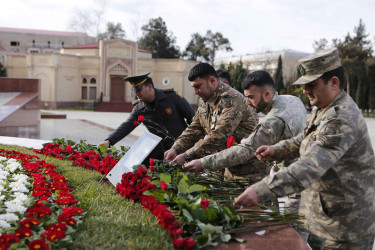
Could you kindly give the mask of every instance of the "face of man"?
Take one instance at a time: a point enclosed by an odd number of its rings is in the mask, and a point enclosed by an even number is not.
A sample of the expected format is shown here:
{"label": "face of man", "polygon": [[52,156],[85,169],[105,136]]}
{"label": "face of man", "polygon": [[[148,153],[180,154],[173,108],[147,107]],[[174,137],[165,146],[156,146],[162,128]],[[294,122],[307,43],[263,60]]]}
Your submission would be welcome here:
{"label": "face of man", "polygon": [[263,96],[264,91],[259,87],[254,85],[253,85],[243,91],[246,98],[246,103],[251,106],[255,109],[257,113],[262,112],[267,106],[267,104]]}
{"label": "face of man", "polygon": [[332,78],[329,80],[327,84],[325,84],[322,78],[319,78],[314,81],[307,84],[305,84],[304,88],[303,93],[307,95],[309,99],[311,105],[319,108],[323,108],[325,107],[332,101],[336,94],[335,89],[336,91],[336,87],[333,84]]}
{"label": "face of man", "polygon": [[147,85],[143,85],[140,90],[135,92],[136,95],[140,100],[141,101],[149,103],[154,101],[155,97],[154,93],[154,89],[153,89],[151,84]]}
{"label": "face of man", "polygon": [[194,94],[199,96],[201,98],[206,102],[212,95],[215,90],[215,86],[214,81],[217,81],[215,77],[211,76],[207,79],[209,80],[206,80],[203,78],[198,77],[194,80],[191,83],[192,88],[193,86]]}

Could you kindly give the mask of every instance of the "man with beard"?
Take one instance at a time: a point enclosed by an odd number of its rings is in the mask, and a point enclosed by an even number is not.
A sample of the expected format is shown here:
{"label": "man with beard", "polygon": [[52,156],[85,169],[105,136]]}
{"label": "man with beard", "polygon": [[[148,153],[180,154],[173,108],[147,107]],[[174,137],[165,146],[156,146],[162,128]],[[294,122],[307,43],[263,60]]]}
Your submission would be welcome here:
{"label": "man with beard", "polygon": [[[229,148],[214,154],[206,156],[200,159],[194,160],[184,165],[185,169],[193,172],[203,170],[207,172],[215,171],[227,168],[231,173],[233,178],[238,178],[245,179],[252,183],[256,182],[268,174],[268,170],[263,163],[259,162],[254,154],[255,150],[262,145],[270,145],[276,143],[281,140],[290,138],[298,134],[303,131],[306,120],[306,111],[304,106],[300,99],[294,96],[286,95],[278,95],[275,89],[275,85],[273,80],[267,71],[255,71],[245,77],[242,86],[245,96],[247,99],[247,104],[253,107],[257,113],[262,112],[267,115],[260,120],[253,133],[249,136],[241,141],[241,144]],[[226,178],[229,176],[227,171]]]}
{"label": "man with beard", "polygon": [[372,249],[375,233],[375,157],[365,120],[355,102],[343,89],[345,76],[337,48],[332,48],[327,50],[319,51],[300,60],[299,70],[302,76],[293,84],[304,85],[304,92],[308,97],[311,105],[316,107],[309,117],[304,132],[288,140],[284,140],[272,146],[261,146],[256,150],[258,159],[263,160],[271,158],[277,160],[293,157],[298,157],[297,161],[246,189],[234,202],[234,206],[252,206],[278,197],[301,192],[300,214],[304,216],[304,227],[309,233],[308,242],[313,249]]}
{"label": "man with beard", "polygon": [[200,98],[197,112],[188,128],[177,138],[171,149],[165,152],[165,159],[183,164],[188,161],[202,157],[223,150],[226,146],[226,142],[229,137],[233,135],[237,142],[249,135],[258,122],[257,116],[250,107],[246,105],[245,97],[237,91],[224,83],[219,82],[218,76],[215,70],[210,64],[204,63],[200,63],[193,67],[189,73],[189,80],[195,94],[200,96]]}

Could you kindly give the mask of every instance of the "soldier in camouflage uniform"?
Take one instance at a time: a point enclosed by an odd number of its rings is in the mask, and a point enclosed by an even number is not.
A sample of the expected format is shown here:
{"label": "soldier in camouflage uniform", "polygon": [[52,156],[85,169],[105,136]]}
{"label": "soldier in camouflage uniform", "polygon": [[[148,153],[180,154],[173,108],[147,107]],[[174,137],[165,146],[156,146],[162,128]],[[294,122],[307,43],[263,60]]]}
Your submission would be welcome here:
{"label": "soldier in camouflage uniform", "polygon": [[178,95],[173,89],[163,90],[154,88],[152,79],[148,77],[149,73],[140,75],[126,78],[123,81],[129,81],[138,98],[137,100],[133,102],[134,108],[128,119],[117,128],[101,145],[114,145],[134,130],[137,126],[135,123],[140,115],[144,116],[144,121],[143,123],[150,132],[159,136],[163,139],[143,163],[148,164],[148,158],[163,159],[164,151],[168,149],[173,145],[174,141],[191,122],[195,114],[195,113],[191,106],[186,100],[186,99]]}
{"label": "soldier in camouflage uniform", "polygon": [[[199,171],[203,170],[207,172],[216,171],[226,168],[228,168],[234,179],[238,177],[247,180],[251,184],[259,180],[269,174],[263,162],[258,161],[254,154],[255,150],[262,145],[273,145],[281,140],[291,138],[302,132],[305,126],[306,120],[306,110],[300,99],[294,96],[286,95],[278,95],[275,89],[275,85],[273,80],[267,71],[254,71],[243,80],[242,87],[247,98],[247,104],[253,107],[257,113],[262,112],[267,115],[260,120],[254,132],[248,137],[242,140],[240,144],[211,155],[190,162],[185,164],[184,168],[190,171]],[[228,177],[228,171],[225,176]]]}
{"label": "soldier in camouflage uniform", "polygon": [[188,77],[195,92],[200,98],[197,112],[188,128],[177,138],[171,149],[165,152],[165,159],[175,161],[183,165],[187,161],[202,157],[222,150],[226,148],[226,141],[230,136],[234,136],[237,142],[246,137],[248,137],[258,122],[258,117],[251,107],[247,106],[245,98],[241,93],[227,85],[219,82],[217,73],[213,67],[206,63],[200,63],[192,68]]}
{"label": "soldier in camouflage uniform", "polygon": [[313,249],[372,249],[375,233],[375,158],[365,121],[358,107],[351,98],[342,88],[344,81],[344,71],[340,61],[337,49],[333,48],[328,50],[320,51],[300,60],[300,71],[302,75],[294,84],[304,84],[304,93],[308,95],[311,105],[317,107],[312,112],[303,133],[291,139],[282,141],[272,146],[262,146],[256,150],[259,159],[271,158],[278,159],[299,156],[298,160],[289,166],[255,184],[250,187],[233,202],[235,206],[241,205],[250,206],[278,197],[302,191],[301,196],[300,213],[305,217],[304,226],[310,233],[308,242]]}

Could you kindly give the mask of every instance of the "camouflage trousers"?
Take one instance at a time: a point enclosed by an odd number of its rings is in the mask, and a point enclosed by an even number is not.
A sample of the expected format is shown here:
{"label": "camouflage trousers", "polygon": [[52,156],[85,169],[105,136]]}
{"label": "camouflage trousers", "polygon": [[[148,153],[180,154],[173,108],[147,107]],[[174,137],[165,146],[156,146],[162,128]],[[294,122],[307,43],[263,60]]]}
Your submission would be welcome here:
{"label": "camouflage trousers", "polygon": [[312,234],[309,234],[307,241],[307,242],[313,250],[339,249],[348,250],[372,250],[373,248],[374,241],[375,235],[370,235],[361,237],[361,238],[355,241],[337,241],[325,239]]}

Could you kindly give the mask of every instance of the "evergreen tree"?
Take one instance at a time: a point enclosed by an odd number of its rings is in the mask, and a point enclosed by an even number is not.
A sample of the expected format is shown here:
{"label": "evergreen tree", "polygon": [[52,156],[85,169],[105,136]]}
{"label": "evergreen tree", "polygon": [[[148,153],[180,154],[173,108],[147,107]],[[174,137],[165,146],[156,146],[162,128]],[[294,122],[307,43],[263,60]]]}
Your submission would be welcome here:
{"label": "evergreen tree", "polygon": [[106,39],[107,40],[111,39],[124,38],[125,36],[125,30],[123,30],[121,23],[118,23],[116,24],[112,22],[108,22],[107,25],[107,29],[104,33],[100,33],[98,36],[98,40],[102,40]]}
{"label": "evergreen tree", "polygon": [[7,77],[7,74],[6,69],[2,64],[0,61],[0,77]]}
{"label": "evergreen tree", "polygon": [[375,110],[375,60],[372,60],[369,64],[367,69],[367,73],[369,88],[368,92],[369,94],[369,109],[374,110]]}
{"label": "evergreen tree", "polygon": [[234,65],[230,63],[227,70],[230,73],[233,86],[237,90],[241,93],[243,93],[242,84],[243,80],[246,76],[247,74],[247,70],[244,68],[242,60],[239,61],[239,62]]}
{"label": "evergreen tree", "polygon": [[278,63],[276,72],[274,77],[276,90],[277,91],[280,93],[282,92],[280,91],[285,89],[283,78],[282,63],[282,58],[280,54],[278,58]]}
{"label": "evergreen tree", "polygon": [[180,53],[179,48],[176,44],[176,40],[172,33],[168,31],[167,27],[165,23],[161,17],[158,18],[150,19],[148,24],[142,26],[143,35],[140,39],[138,44],[139,48],[151,51],[153,58],[180,58]]}
{"label": "evergreen tree", "polygon": [[213,33],[209,29],[204,37],[198,33],[193,33],[191,39],[189,42],[183,53],[183,56],[189,59],[208,62],[213,65],[216,56],[216,52],[220,50],[232,51],[229,40],[226,38],[219,32]]}

